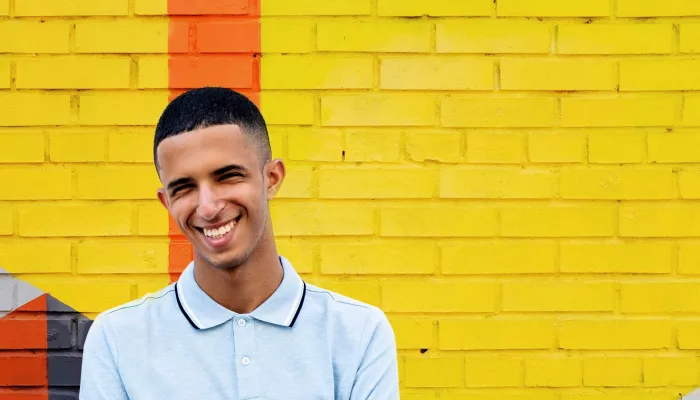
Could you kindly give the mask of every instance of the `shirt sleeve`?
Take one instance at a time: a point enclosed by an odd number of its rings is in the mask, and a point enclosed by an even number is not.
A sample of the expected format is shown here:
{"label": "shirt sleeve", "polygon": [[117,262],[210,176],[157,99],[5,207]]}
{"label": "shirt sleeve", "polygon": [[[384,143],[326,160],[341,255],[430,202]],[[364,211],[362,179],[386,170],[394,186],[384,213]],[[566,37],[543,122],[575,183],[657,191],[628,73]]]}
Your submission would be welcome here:
{"label": "shirt sleeve", "polygon": [[79,400],[129,400],[117,367],[116,352],[109,341],[104,320],[98,316],[92,325],[87,335],[83,351],[83,357],[81,371],[81,376]]}
{"label": "shirt sleeve", "polygon": [[397,355],[395,337],[392,327],[383,312],[376,310],[371,319],[367,330],[369,339],[363,356],[360,362],[349,400],[399,400],[399,387]]}

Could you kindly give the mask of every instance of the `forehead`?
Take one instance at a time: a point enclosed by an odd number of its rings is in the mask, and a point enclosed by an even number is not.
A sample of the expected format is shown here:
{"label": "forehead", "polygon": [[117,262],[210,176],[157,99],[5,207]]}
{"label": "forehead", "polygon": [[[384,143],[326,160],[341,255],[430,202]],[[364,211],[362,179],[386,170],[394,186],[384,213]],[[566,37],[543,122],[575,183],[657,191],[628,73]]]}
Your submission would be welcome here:
{"label": "forehead", "polygon": [[163,140],[158,146],[157,151],[158,163],[161,174],[165,177],[175,178],[202,173],[207,173],[226,165],[235,164],[240,165],[252,170],[258,161],[257,152],[252,140],[246,135],[238,125],[218,125],[171,136]]}

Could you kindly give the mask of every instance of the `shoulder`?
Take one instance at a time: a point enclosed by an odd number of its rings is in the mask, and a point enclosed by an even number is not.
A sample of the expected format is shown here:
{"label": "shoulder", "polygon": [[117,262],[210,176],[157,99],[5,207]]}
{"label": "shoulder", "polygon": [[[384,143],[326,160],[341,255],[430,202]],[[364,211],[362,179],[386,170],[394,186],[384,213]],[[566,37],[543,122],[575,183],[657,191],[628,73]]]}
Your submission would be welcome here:
{"label": "shoulder", "polygon": [[122,329],[126,329],[133,331],[144,324],[134,324],[135,321],[146,322],[144,321],[152,322],[154,316],[161,315],[164,310],[176,307],[175,292],[175,284],[171,284],[155,292],[147,294],[139,298],[104,311],[97,315],[92,326],[99,326],[102,330],[113,331],[118,331]]}
{"label": "shoulder", "polygon": [[355,330],[359,327],[372,330],[378,325],[388,323],[385,313],[378,307],[318,286],[307,283],[306,290],[307,301],[314,307],[318,306],[324,309],[329,318],[343,321],[353,326]]}

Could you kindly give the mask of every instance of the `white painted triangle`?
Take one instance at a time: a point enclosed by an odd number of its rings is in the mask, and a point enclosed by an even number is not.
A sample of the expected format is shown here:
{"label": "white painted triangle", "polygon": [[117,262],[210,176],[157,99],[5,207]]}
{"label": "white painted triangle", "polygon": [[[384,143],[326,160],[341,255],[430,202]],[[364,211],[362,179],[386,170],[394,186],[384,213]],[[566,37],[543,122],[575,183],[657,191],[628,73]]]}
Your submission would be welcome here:
{"label": "white painted triangle", "polygon": [[34,286],[15,277],[5,270],[0,267],[0,318],[1,318],[20,307],[37,298],[44,294],[42,290]]}
{"label": "white painted triangle", "polygon": [[700,389],[697,389],[683,397],[682,400],[700,400]]}

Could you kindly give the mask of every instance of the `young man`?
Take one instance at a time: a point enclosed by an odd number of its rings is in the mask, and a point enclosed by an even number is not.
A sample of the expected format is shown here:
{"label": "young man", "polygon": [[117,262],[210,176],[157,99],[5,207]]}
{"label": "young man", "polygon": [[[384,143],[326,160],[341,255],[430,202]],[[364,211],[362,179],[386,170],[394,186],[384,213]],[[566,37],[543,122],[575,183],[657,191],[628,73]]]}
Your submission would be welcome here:
{"label": "young man", "polygon": [[163,186],[157,195],[193,246],[195,255],[177,282],[156,293],[99,314],[89,332],[84,348],[80,396],[81,400],[222,399],[320,399],[399,399],[397,361],[394,334],[384,314],[376,308],[303,282],[287,259],[277,254],[268,204],[282,184],[286,170],[281,160],[272,158],[265,122],[257,107],[244,96],[226,88],[201,88],[184,93],[167,106],[155,131],[154,162]]}

